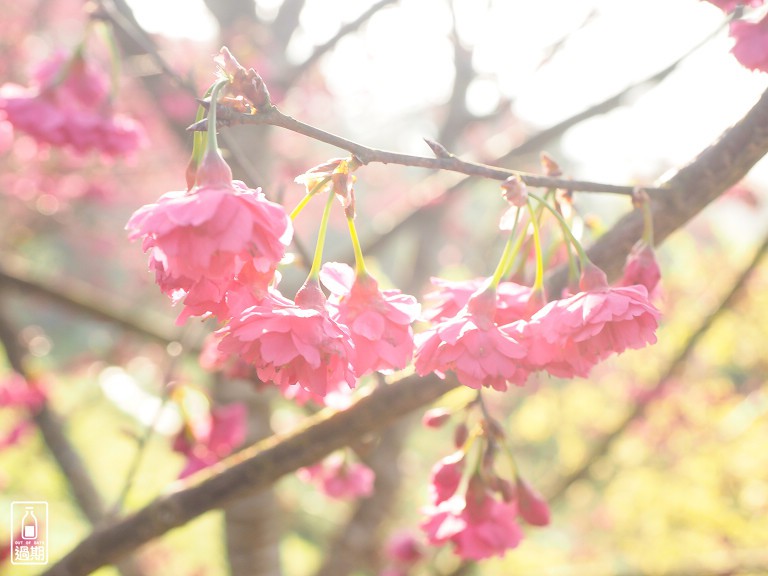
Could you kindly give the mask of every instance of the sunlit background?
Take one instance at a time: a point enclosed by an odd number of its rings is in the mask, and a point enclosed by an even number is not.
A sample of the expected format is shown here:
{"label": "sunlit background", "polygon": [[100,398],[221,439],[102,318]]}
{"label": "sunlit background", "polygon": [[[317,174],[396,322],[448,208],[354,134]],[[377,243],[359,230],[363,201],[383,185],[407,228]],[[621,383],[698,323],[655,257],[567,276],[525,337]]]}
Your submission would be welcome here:
{"label": "sunlit background", "polygon": [[[747,71],[732,56],[725,15],[702,0],[400,0],[378,11],[358,30],[343,38],[285,93],[278,85],[286,64],[299,64],[372,5],[372,1],[307,0],[285,54],[270,54],[247,34],[231,33],[234,55],[263,74],[278,106],[288,114],[367,145],[429,156],[423,137],[438,138],[449,112],[456,71],[453,33],[476,71],[466,91],[466,110],[476,117],[450,136],[449,151],[466,158],[491,163],[537,133],[626,91],[620,104],[575,125],[547,143],[506,162],[504,166],[537,172],[539,151],[550,151],[568,177],[616,184],[649,185],[688,162],[749,110],[768,85],[768,74]],[[744,289],[741,300],[719,317],[672,380],[577,480],[553,501],[553,523],[545,529],[527,529],[522,547],[477,569],[476,574],[591,576],[768,574],[768,396],[765,391],[767,369],[768,272],[763,265]],[[525,475],[546,494],[577,469],[656,384],[701,321],[718,304],[768,228],[768,163],[761,161],[746,178],[741,195],[726,195],[659,248],[665,284],[658,303],[665,318],[658,345],[605,364],[589,380],[538,379],[525,389],[492,395],[492,408],[504,424]],[[172,487],[183,460],[168,450],[169,440],[179,429],[179,414],[167,405],[158,417],[164,375],[175,348],[135,341],[105,323],[85,322],[17,297],[13,314],[30,325],[23,333],[40,370],[62,371],[53,395],[107,500],[115,499],[146,426],[156,425],[125,508],[132,511]],[[189,139],[182,129],[194,119],[195,103],[189,95],[169,90],[167,99],[149,97],[139,86],[158,72],[142,57],[125,59],[131,99],[122,105],[149,119],[175,115],[176,127],[154,128],[151,151],[135,162],[99,167],[117,181],[108,202],[96,208],[33,191],[8,207],[2,251],[18,253],[40,273],[75,277],[130,302],[137,316],[149,311],[153,325],[170,328],[177,313],[151,282],[140,247],[127,241],[123,227],[129,213],[167,190],[183,188]],[[477,181],[444,205],[435,200],[461,177],[393,166],[367,166],[358,172],[359,229],[364,241],[380,241],[404,215],[434,201],[442,211],[418,228],[404,230],[370,258],[370,268],[387,283],[423,291],[426,283],[414,269],[461,279],[491,273],[499,254],[498,219],[504,209],[495,183]],[[213,78],[212,57],[219,51],[221,31],[202,0],[129,0],[139,24],[159,41],[161,54],[203,89]],[[286,535],[280,546],[286,576],[312,576],[354,506],[330,501],[291,476],[276,487]],[[240,127],[231,130],[247,161],[250,183],[291,208],[305,191],[292,178],[342,152],[281,131],[263,133]],[[19,500],[28,492],[49,492],[57,523],[54,554],[62,555],[89,531],[37,439],[19,449],[0,452],[0,487]],[[152,544],[146,552],[158,574],[211,575],[226,574],[221,512],[212,512]],[[394,462],[404,487],[381,527],[384,534],[418,526],[430,465],[452,450],[449,431],[424,431],[412,422],[410,439]],[[630,208],[627,199],[579,193],[575,201],[587,244]],[[75,35],[82,23],[77,18],[26,40],[24,46],[35,57]],[[277,431],[291,430],[306,413],[277,398],[268,422]],[[443,550],[413,574],[459,575],[455,557]],[[350,257],[343,221],[338,216],[326,251],[333,259]],[[297,220],[297,236],[308,246],[315,240],[317,208],[310,206]],[[213,385],[191,356],[180,365],[178,378],[204,387]],[[268,26],[278,13],[281,0],[257,0],[257,14]],[[301,281],[304,271],[285,270],[285,287]],[[465,389],[443,401],[454,407],[469,399]],[[679,60],[675,68],[658,83],[651,78]],[[190,341],[212,326],[193,324]]]}

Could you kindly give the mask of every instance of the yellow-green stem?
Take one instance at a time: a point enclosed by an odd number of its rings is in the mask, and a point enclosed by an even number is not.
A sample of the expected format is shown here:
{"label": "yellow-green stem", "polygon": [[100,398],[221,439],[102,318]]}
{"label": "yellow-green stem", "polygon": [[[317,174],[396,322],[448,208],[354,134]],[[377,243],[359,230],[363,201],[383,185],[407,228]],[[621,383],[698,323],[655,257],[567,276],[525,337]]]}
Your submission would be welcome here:
{"label": "yellow-green stem", "polygon": [[534,292],[543,290],[543,257],[540,239],[540,227],[536,212],[530,200],[528,200],[527,205],[531,220],[531,224],[533,229],[533,233],[535,253],[535,279],[532,288]]}
{"label": "yellow-green stem", "polygon": [[365,264],[361,246],[354,222],[354,218],[348,217],[347,220],[351,239],[353,246],[355,256],[356,272],[357,277],[367,275],[367,270]]}
{"label": "yellow-green stem", "polygon": [[218,152],[217,129],[216,131],[217,117],[217,102],[220,90],[230,81],[227,79],[223,79],[216,82],[211,89],[210,108],[209,106],[207,121],[207,149],[212,152]]}
{"label": "yellow-green stem", "polygon": [[330,214],[334,198],[335,193],[331,190],[323,212],[312,265],[308,276],[310,280],[317,278],[322,264],[323,251]]}
{"label": "yellow-green stem", "polygon": [[642,206],[644,222],[643,235],[643,239],[648,246],[653,247],[654,240],[653,217],[649,198],[643,202]]}
{"label": "yellow-green stem", "polygon": [[543,206],[553,214],[560,224],[566,238],[573,246],[577,251],[582,269],[590,262],[589,258],[581,245],[560,213],[546,202],[544,199],[532,193],[529,193],[529,197],[535,199]]}
{"label": "yellow-green stem", "polygon": [[495,270],[489,288],[496,288],[514,259],[521,245],[521,241],[514,242],[520,214],[520,208],[516,212],[513,228],[505,245],[503,253]]}
{"label": "yellow-green stem", "polygon": [[290,219],[293,220],[297,217],[306,206],[314,195],[321,191],[324,186],[331,180],[331,176],[327,176],[315,184],[307,193],[291,212],[290,215]]}

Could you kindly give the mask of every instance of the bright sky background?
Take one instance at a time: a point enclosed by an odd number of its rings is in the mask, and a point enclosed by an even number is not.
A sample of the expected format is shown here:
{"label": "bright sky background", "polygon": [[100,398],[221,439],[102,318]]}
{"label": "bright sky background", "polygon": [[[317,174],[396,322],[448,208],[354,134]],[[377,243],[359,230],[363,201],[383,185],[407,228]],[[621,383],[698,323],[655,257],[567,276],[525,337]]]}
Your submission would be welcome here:
{"label": "bright sky background", "polygon": [[[615,93],[626,86],[665,67],[711,33],[723,22],[722,12],[701,0],[550,0],[542,2],[503,0],[455,0],[461,40],[475,46],[474,61],[482,76],[470,89],[469,106],[479,114],[491,110],[502,94],[513,99],[516,113],[534,126],[546,127]],[[731,42],[725,30],[691,56],[682,67],[657,88],[637,99],[634,104],[586,122],[569,132],[563,141],[564,151],[589,169],[589,179],[622,182],[630,175],[657,175],[662,167],[684,163],[746,112],[768,85],[768,75],[746,71],[729,54]],[[417,126],[422,112],[446,100],[452,81],[451,47],[447,37],[452,23],[443,0],[401,0],[396,6],[383,10],[368,23],[364,35],[349,36],[320,64],[338,101],[359,123],[360,129],[376,135],[387,115],[413,115]],[[215,27],[201,0],[130,0],[138,19],[150,31],[214,41]],[[301,61],[316,46],[334,34],[340,25],[361,13],[372,1],[309,0],[301,17],[306,30],[289,46],[289,56]],[[565,47],[545,66],[538,68],[549,46],[575,30],[595,10],[596,14],[583,29],[571,34]],[[280,0],[259,3],[266,18],[273,14]],[[423,145],[414,138],[411,152],[424,153]]]}

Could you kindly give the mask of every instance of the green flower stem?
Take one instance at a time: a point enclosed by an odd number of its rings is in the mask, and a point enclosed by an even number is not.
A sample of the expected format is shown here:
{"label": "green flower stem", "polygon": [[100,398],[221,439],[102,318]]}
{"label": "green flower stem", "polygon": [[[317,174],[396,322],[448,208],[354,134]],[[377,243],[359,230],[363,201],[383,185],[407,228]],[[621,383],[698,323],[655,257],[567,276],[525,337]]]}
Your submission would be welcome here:
{"label": "green flower stem", "polygon": [[212,86],[211,91],[210,104],[208,112],[207,135],[207,145],[208,151],[218,153],[218,146],[216,126],[217,122],[217,102],[220,90],[230,81],[227,79],[223,79],[218,81]]}
{"label": "green flower stem", "polygon": [[563,217],[558,211],[551,206],[542,198],[533,193],[529,193],[529,197],[533,198],[553,214],[558,221],[566,238],[573,246],[577,251],[582,269],[590,262],[590,260],[585,251],[570,229]]}
{"label": "green flower stem", "polygon": [[[195,131],[193,134],[193,146],[192,157],[190,162],[194,167],[198,167],[200,164],[206,148],[205,132],[201,131]],[[196,114],[195,122],[200,122],[206,115],[206,110],[203,105],[199,105]],[[205,91],[204,98],[210,97],[215,83],[214,83]]]}
{"label": "green flower stem", "polygon": [[331,176],[327,176],[314,185],[290,213],[290,219],[293,220],[297,217],[306,206],[314,195],[321,191],[324,186],[331,180]]}
{"label": "green flower stem", "polygon": [[646,199],[642,205],[644,223],[642,240],[649,246],[653,248],[654,242],[654,238],[653,217],[649,199]]}
{"label": "green flower stem", "polygon": [[513,228],[510,234],[501,257],[492,277],[489,289],[495,289],[511,265],[522,244],[521,238],[516,238],[516,232],[519,221],[520,210],[518,207]]}
{"label": "green flower stem", "polygon": [[532,288],[532,292],[540,292],[543,288],[543,279],[544,275],[543,268],[543,256],[540,238],[540,226],[536,211],[533,206],[532,202],[528,199],[527,203],[527,207],[530,215],[534,241],[536,265],[535,266],[535,279]]}
{"label": "green flower stem", "polygon": [[348,216],[347,221],[355,255],[356,273],[357,276],[366,276],[368,275],[361,246],[354,222],[354,218]]}
{"label": "green flower stem", "polygon": [[314,279],[318,278],[322,262],[323,251],[330,214],[335,194],[331,189],[323,213],[321,221],[312,265],[307,279]]}

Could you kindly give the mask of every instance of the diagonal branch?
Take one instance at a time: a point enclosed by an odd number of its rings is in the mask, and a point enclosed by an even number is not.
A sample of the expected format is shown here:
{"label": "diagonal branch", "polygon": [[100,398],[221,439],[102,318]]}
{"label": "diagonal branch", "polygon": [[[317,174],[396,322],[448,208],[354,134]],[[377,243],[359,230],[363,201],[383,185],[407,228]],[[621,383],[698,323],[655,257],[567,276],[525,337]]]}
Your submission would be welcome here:
{"label": "diagonal branch", "polygon": [[137,315],[135,306],[130,306],[125,302],[119,302],[88,284],[73,278],[58,278],[54,280],[43,278],[34,274],[22,263],[21,259],[12,258],[7,255],[0,255],[0,283],[28,295],[40,296],[65,308],[115,325],[119,327],[165,345],[173,341],[179,341],[181,334],[179,330],[164,326],[160,319],[146,317],[146,313]]}
{"label": "diagonal branch", "polygon": [[[511,170],[463,160],[451,155],[432,158],[377,149],[366,146],[297,120],[279,111],[275,106],[250,114],[239,114],[220,104],[222,125],[271,125],[281,127],[315,140],[326,143],[349,152],[364,165],[371,163],[396,164],[398,165],[456,172],[468,175],[504,181],[511,176],[518,176],[526,185],[534,187],[557,188],[574,191],[610,193],[631,196],[637,187],[631,186],[622,186],[586,181],[547,177],[515,170]],[[188,130],[207,130],[207,120],[203,120],[190,126]],[[643,188],[651,192],[663,192],[662,188]]]}
{"label": "diagonal branch", "polygon": [[[668,190],[661,192],[650,190],[655,242],[659,243],[691,219],[724,192],[744,177],[749,171],[768,151],[768,89],[750,111],[738,122],[688,164],[661,184]],[[611,277],[615,278],[621,273],[625,256],[642,234],[643,226],[642,210],[636,209],[623,217],[588,250],[589,258]],[[560,294],[566,282],[567,270],[559,269],[547,280],[547,293]]]}
{"label": "diagonal branch", "polygon": [[674,357],[663,376],[657,381],[656,385],[645,394],[646,400],[637,402],[615,428],[605,435],[594,445],[589,454],[578,468],[566,476],[561,478],[547,492],[547,499],[551,501],[560,498],[573,483],[588,476],[594,464],[600,460],[608,451],[611,445],[629,428],[631,424],[644,416],[653,398],[657,397],[684,367],[691,354],[701,339],[720,316],[734,305],[746,284],[763,258],[768,254],[768,236],[766,236],[750,262],[732,284],[731,289],[718,305],[702,320],[700,325],[691,333],[680,352]]}
{"label": "diagonal branch", "polygon": [[197,480],[177,491],[159,498],[142,509],[118,522],[95,531],[63,558],[44,572],[43,576],[82,576],[116,560],[145,543],[185,523],[209,510],[223,506],[246,494],[254,494],[269,487],[283,475],[319,460],[331,452],[357,440],[369,432],[383,429],[402,415],[432,402],[458,384],[452,379],[445,381],[435,377],[419,378],[411,376],[391,385],[380,387],[345,411],[334,413],[326,409],[308,419],[300,429],[286,436],[275,436],[243,450],[197,476]]}
{"label": "diagonal branch", "polygon": [[378,0],[354,20],[342,25],[336,34],[326,42],[316,47],[308,58],[288,71],[285,75],[280,78],[280,85],[284,88],[295,83],[298,78],[338,44],[341,39],[357,30],[374,15],[387,5],[397,2],[397,0]]}

